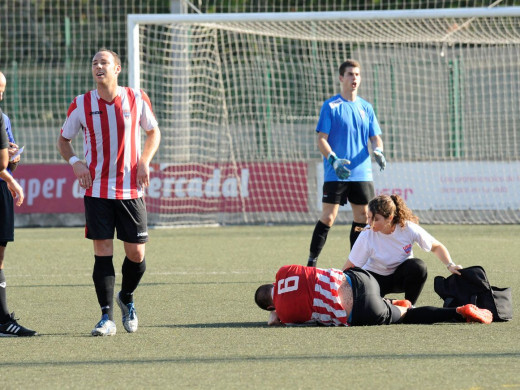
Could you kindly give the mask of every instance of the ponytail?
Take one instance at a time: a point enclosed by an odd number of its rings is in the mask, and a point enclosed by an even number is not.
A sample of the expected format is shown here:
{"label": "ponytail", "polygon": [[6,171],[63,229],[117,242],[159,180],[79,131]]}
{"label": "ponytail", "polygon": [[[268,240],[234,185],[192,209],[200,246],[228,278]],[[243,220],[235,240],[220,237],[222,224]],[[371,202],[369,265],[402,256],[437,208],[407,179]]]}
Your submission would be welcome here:
{"label": "ponytail", "polygon": [[408,207],[404,201],[400,196],[396,194],[391,194],[391,198],[396,208],[393,220],[394,224],[398,224],[402,227],[404,227],[406,221],[410,221],[415,223],[419,223],[419,218],[413,214],[412,210],[408,208]]}

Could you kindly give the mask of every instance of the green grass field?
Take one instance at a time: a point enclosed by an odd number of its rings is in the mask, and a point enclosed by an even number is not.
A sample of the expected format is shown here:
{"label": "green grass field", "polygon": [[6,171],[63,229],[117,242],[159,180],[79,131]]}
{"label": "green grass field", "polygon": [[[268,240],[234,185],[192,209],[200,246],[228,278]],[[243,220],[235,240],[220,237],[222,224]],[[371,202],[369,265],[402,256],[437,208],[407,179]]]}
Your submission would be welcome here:
{"label": "green grass field", "polygon": [[[245,389],[249,388],[306,389],[330,388],[365,389],[520,389],[520,328],[517,317],[508,323],[474,324],[402,325],[352,328],[270,328],[264,325],[268,314],[255,306],[253,294],[259,284],[273,281],[275,273],[282,264],[305,263],[313,226],[243,226],[237,227],[151,230],[147,253],[147,271],[135,295],[140,324],[138,333],[128,335],[120,323],[120,310],[116,308],[118,335],[106,338],[91,338],[90,332],[100,315],[91,278],[93,262],[92,244],[83,237],[83,229],[16,229],[16,242],[8,245],[5,270],[8,286],[8,303],[23,325],[37,330],[42,336],[28,339],[1,338],[0,389],[131,388],[188,388]],[[426,226],[428,230],[448,247],[456,263],[466,266],[483,265],[493,285],[513,288],[514,316],[519,314],[520,226]],[[341,268],[347,256],[349,226],[334,226],[318,266]],[[429,279],[418,304],[442,306],[442,302],[433,289],[433,276],[448,276],[447,270],[434,256],[415,247],[414,252],[429,263]],[[121,243],[116,242],[115,263],[118,289],[123,255]]]}

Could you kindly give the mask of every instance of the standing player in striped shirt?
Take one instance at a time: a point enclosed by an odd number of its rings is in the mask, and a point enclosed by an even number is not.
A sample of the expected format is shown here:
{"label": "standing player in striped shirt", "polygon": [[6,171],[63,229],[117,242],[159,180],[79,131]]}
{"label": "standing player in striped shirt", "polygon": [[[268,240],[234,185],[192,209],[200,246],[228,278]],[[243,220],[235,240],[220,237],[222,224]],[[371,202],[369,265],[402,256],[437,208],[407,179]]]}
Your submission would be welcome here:
{"label": "standing player in striped shirt", "polygon": [[344,272],[337,269],[323,269],[298,265],[288,265],[280,268],[276,275],[275,283],[262,285],[256,290],[255,301],[260,308],[270,311],[268,325],[305,325],[350,326],[386,325],[398,323],[417,324],[431,324],[439,322],[478,322],[488,324],[492,322],[492,313],[488,310],[479,308],[470,304],[454,308],[442,308],[427,306],[414,308],[408,300],[391,300],[380,297],[378,281],[369,273],[361,268],[352,268]]}
{"label": "standing player in striped shirt", "polygon": [[[145,244],[148,240],[146,207],[143,196],[145,187],[149,186],[149,165],[160,144],[160,131],[148,97],[144,91],[118,85],[118,77],[121,71],[121,60],[115,52],[102,47],[94,56],[91,65],[93,78],[97,85],[96,89],[76,97],[70,106],[57,143],[60,154],[72,167],[84,194],[85,215],[86,219],[85,236],[93,241],[95,258],[93,279],[102,316],[91,333],[95,336],[115,335],[116,331],[113,315],[115,276],[113,261],[113,245],[114,231],[117,230],[117,238],[124,242],[125,258],[122,265],[122,285],[116,299],[121,309],[124,328],[129,333],[137,331],[138,321],[133,301],[133,294],[146,270],[145,255]],[[82,130],[84,138],[84,161],[77,157],[71,141]],[[141,153],[141,126],[145,131],[146,139]]]}

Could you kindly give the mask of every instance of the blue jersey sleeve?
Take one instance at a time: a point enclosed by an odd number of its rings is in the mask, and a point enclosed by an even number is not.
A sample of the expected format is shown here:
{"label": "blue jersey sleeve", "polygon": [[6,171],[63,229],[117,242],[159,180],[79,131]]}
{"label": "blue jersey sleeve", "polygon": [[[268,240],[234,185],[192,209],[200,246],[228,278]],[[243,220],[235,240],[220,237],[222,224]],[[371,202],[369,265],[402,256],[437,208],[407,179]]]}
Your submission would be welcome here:
{"label": "blue jersey sleeve", "polygon": [[9,144],[8,143],[8,139],[5,125],[4,116],[4,115],[0,108],[0,149],[4,149],[8,148]]}
{"label": "blue jersey sleeve", "polygon": [[9,118],[6,114],[3,114],[3,117],[5,125],[6,131],[8,138],[8,142],[16,143],[15,142],[14,136],[12,131],[11,122]]}
{"label": "blue jersey sleeve", "polygon": [[316,131],[316,132],[320,132],[324,133],[329,134],[331,129],[331,110],[328,101],[323,104],[320,112],[320,116],[317,124]]}
{"label": "blue jersey sleeve", "polygon": [[369,118],[369,137],[372,137],[377,135],[381,135],[382,133],[380,126],[374,111],[372,105],[367,103],[366,110],[367,113]]}
{"label": "blue jersey sleeve", "polygon": [[[9,142],[14,143],[15,143],[15,141],[12,130],[11,126],[11,122],[9,117],[6,114],[2,113],[2,118],[5,125],[5,131],[2,133],[5,133],[7,137],[8,142],[7,144],[9,148]],[[11,175],[16,167],[17,163],[14,163],[10,162],[7,168],[7,170]]]}

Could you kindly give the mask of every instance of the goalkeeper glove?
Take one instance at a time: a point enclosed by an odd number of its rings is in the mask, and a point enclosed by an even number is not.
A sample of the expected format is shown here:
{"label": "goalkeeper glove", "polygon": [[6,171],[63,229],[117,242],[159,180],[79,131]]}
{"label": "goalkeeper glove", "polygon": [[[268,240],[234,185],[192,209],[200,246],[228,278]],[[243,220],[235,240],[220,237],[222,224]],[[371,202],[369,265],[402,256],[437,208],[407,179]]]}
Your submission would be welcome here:
{"label": "goalkeeper glove", "polygon": [[327,158],[328,161],[332,166],[335,172],[339,179],[347,179],[350,175],[350,170],[345,167],[345,165],[349,165],[350,161],[346,159],[339,159],[334,152],[330,152]]}
{"label": "goalkeeper glove", "polygon": [[380,171],[383,171],[386,167],[386,160],[384,156],[382,148],[378,147],[374,150],[374,156],[376,161],[380,168]]}

